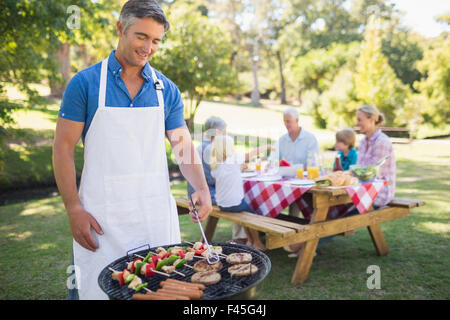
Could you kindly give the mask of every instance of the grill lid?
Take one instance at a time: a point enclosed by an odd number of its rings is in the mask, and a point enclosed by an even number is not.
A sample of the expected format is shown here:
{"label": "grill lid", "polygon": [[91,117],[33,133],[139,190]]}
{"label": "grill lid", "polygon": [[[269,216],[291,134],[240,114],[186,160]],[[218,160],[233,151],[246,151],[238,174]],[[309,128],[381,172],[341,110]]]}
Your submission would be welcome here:
{"label": "grill lid", "polygon": [[[221,280],[216,284],[206,286],[202,300],[213,300],[226,299],[244,292],[255,286],[263,280],[268,274],[271,268],[271,263],[269,258],[262,252],[246,245],[230,243],[212,243],[213,246],[221,246],[223,254],[227,255],[232,253],[241,252],[250,253],[252,256],[252,263],[258,267],[258,271],[254,274],[250,276],[238,276],[234,275],[230,282],[230,275],[227,270],[232,265],[226,262],[225,258],[220,259],[223,265],[222,269],[218,271],[221,275]],[[100,287],[111,299],[130,300],[135,292],[124,285],[121,287],[118,282],[112,279],[111,272],[108,268],[121,271],[127,267],[127,263],[136,259],[137,257],[133,255],[127,255],[112,262],[102,270],[98,278],[98,283]],[[140,277],[143,281],[148,283],[147,289],[154,291],[160,289],[160,282],[168,278],[157,274],[149,278]],[[185,274],[185,277],[172,272],[170,278],[182,281],[189,282],[194,272],[191,268],[185,267],[176,270]],[[174,246],[191,246],[186,243],[181,243],[161,246],[164,250]],[[139,255],[146,256],[149,251],[155,252],[157,248],[150,248],[150,250],[145,250],[134,252]],[[191,266],[200,259],[195,259],[189,263]]]}

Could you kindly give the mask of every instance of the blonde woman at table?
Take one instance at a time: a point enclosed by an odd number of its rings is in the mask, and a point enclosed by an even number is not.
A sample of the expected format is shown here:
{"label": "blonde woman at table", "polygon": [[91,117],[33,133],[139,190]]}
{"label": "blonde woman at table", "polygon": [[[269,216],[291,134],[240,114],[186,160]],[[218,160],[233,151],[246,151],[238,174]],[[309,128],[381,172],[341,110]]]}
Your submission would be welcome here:
{"label": "blonde woman at table", "polygon": [[380,127],[384,121],[384,116],[375,106],[369,105],[362,105],[357,111],[357,125],[365,136],[361,141],[358,150],[358,159],[357,164],[364,166],[374,165],[384,157],[389,156],[385,162],[380,168],[378,172],[377,178],[386,180],[387,184],[379,194],[373,203],[374,207],[378,207],[386,205],[394,198],[396,181],[396,163],[395,156],[392,144],[388,136],[381,131]]}
{"label": "blonde woman at table", "polygon": [[[270,149],[272,146],[262,146],[251,151],[245,154],[235,153],[234,148],[234,140],[229,136],[217,136],[212,143],[211,152],[211,173],[216,181],[216,201],[219,207],[222,211],[235,212],[245,211],[257,214],[244,200],[243,180],[241,174],[241,165],[248,161],[253,157]],[[247,244],[261,250],[266,250],[265,245],[260,241],[258,231],[248,228],[244,228],[247,238]],[[233,223],[233,234],[239,225]]]}
{"label": "blonde woman at table", "polygon": [[[373,203],[373,208],[376,209],[387,204],[393,200],[395,192],[396,168],[396,163],[395,156],[392,144],[388,136],[381,131],[380,127],[384,121],[384,116],[374,105],[363,105],[358,108],[356,115],[357,119],[357,125],[361,131],[365,136],[361,141],[358,150],[358,157],[357,164],[363,166],[375,165],[386,156],[390,156],[379,169],[377,178],[387,181],[387,183],[375,199]],[[303,244],[295,244],[284,248],[287,252],[298,252]],[[336,236],[331,236],[320,239],[317,247],[320,247]],[[359,214],[355,208],[346,215],[349,216]]]}

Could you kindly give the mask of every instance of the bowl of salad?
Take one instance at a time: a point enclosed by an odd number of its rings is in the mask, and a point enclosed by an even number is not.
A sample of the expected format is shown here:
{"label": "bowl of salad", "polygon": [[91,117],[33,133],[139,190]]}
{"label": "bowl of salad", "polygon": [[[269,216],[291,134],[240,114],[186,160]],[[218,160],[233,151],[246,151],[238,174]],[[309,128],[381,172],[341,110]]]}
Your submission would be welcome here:
{"label": "bowl of salad", "polygon": [[350,166],[351,173],[352,171],[353,176],[357,177],[361,182],[370,182],[374,180],[377,175],[377,171],[375,166],[369,165],[368,167],[359,165],[354,165]]}

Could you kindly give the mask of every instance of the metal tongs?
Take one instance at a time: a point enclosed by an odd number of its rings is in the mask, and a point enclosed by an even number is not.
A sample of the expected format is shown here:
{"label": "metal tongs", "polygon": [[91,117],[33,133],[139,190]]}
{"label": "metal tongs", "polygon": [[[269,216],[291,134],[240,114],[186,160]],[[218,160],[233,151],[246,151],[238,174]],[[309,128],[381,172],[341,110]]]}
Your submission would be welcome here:
{"label": "metal tongs", "polygon": [[213,253],[205,235],[201,222],[200,223],[198,213],[192,199],[191,195],[189,195],[189,197],[193,207],[193,211],[195,215],[201,231],[204,242],[206,244],[207,248],[207,252],[206,259],[209,265],[219,262],[220,258],[218,254],[217,253]]}

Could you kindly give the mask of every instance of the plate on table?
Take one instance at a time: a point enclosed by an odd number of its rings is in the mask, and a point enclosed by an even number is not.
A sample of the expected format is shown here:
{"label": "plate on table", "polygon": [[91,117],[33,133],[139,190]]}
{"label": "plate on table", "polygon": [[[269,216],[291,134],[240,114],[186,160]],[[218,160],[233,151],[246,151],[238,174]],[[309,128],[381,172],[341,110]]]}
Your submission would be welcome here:
{"label": "plate on table", "polygon": [[314,180],[302,179],[296,179],[288,181],[288,183],[300,186],[313,186],[315,185],[315,181]]}
{"label": "plate on table", "polygon": [[242,172],[241,175],[242,178],[248,178],[252,177],[257,176],[257,172],[253,171],[255,172],[248,171],[250,172]]}
{"label": "plate on table", "polygon": [[282,176],[278,175],[272,175],[270,176],[262,176],[257,179],[260,181],[274,181],[281,180],[282,178]]}

